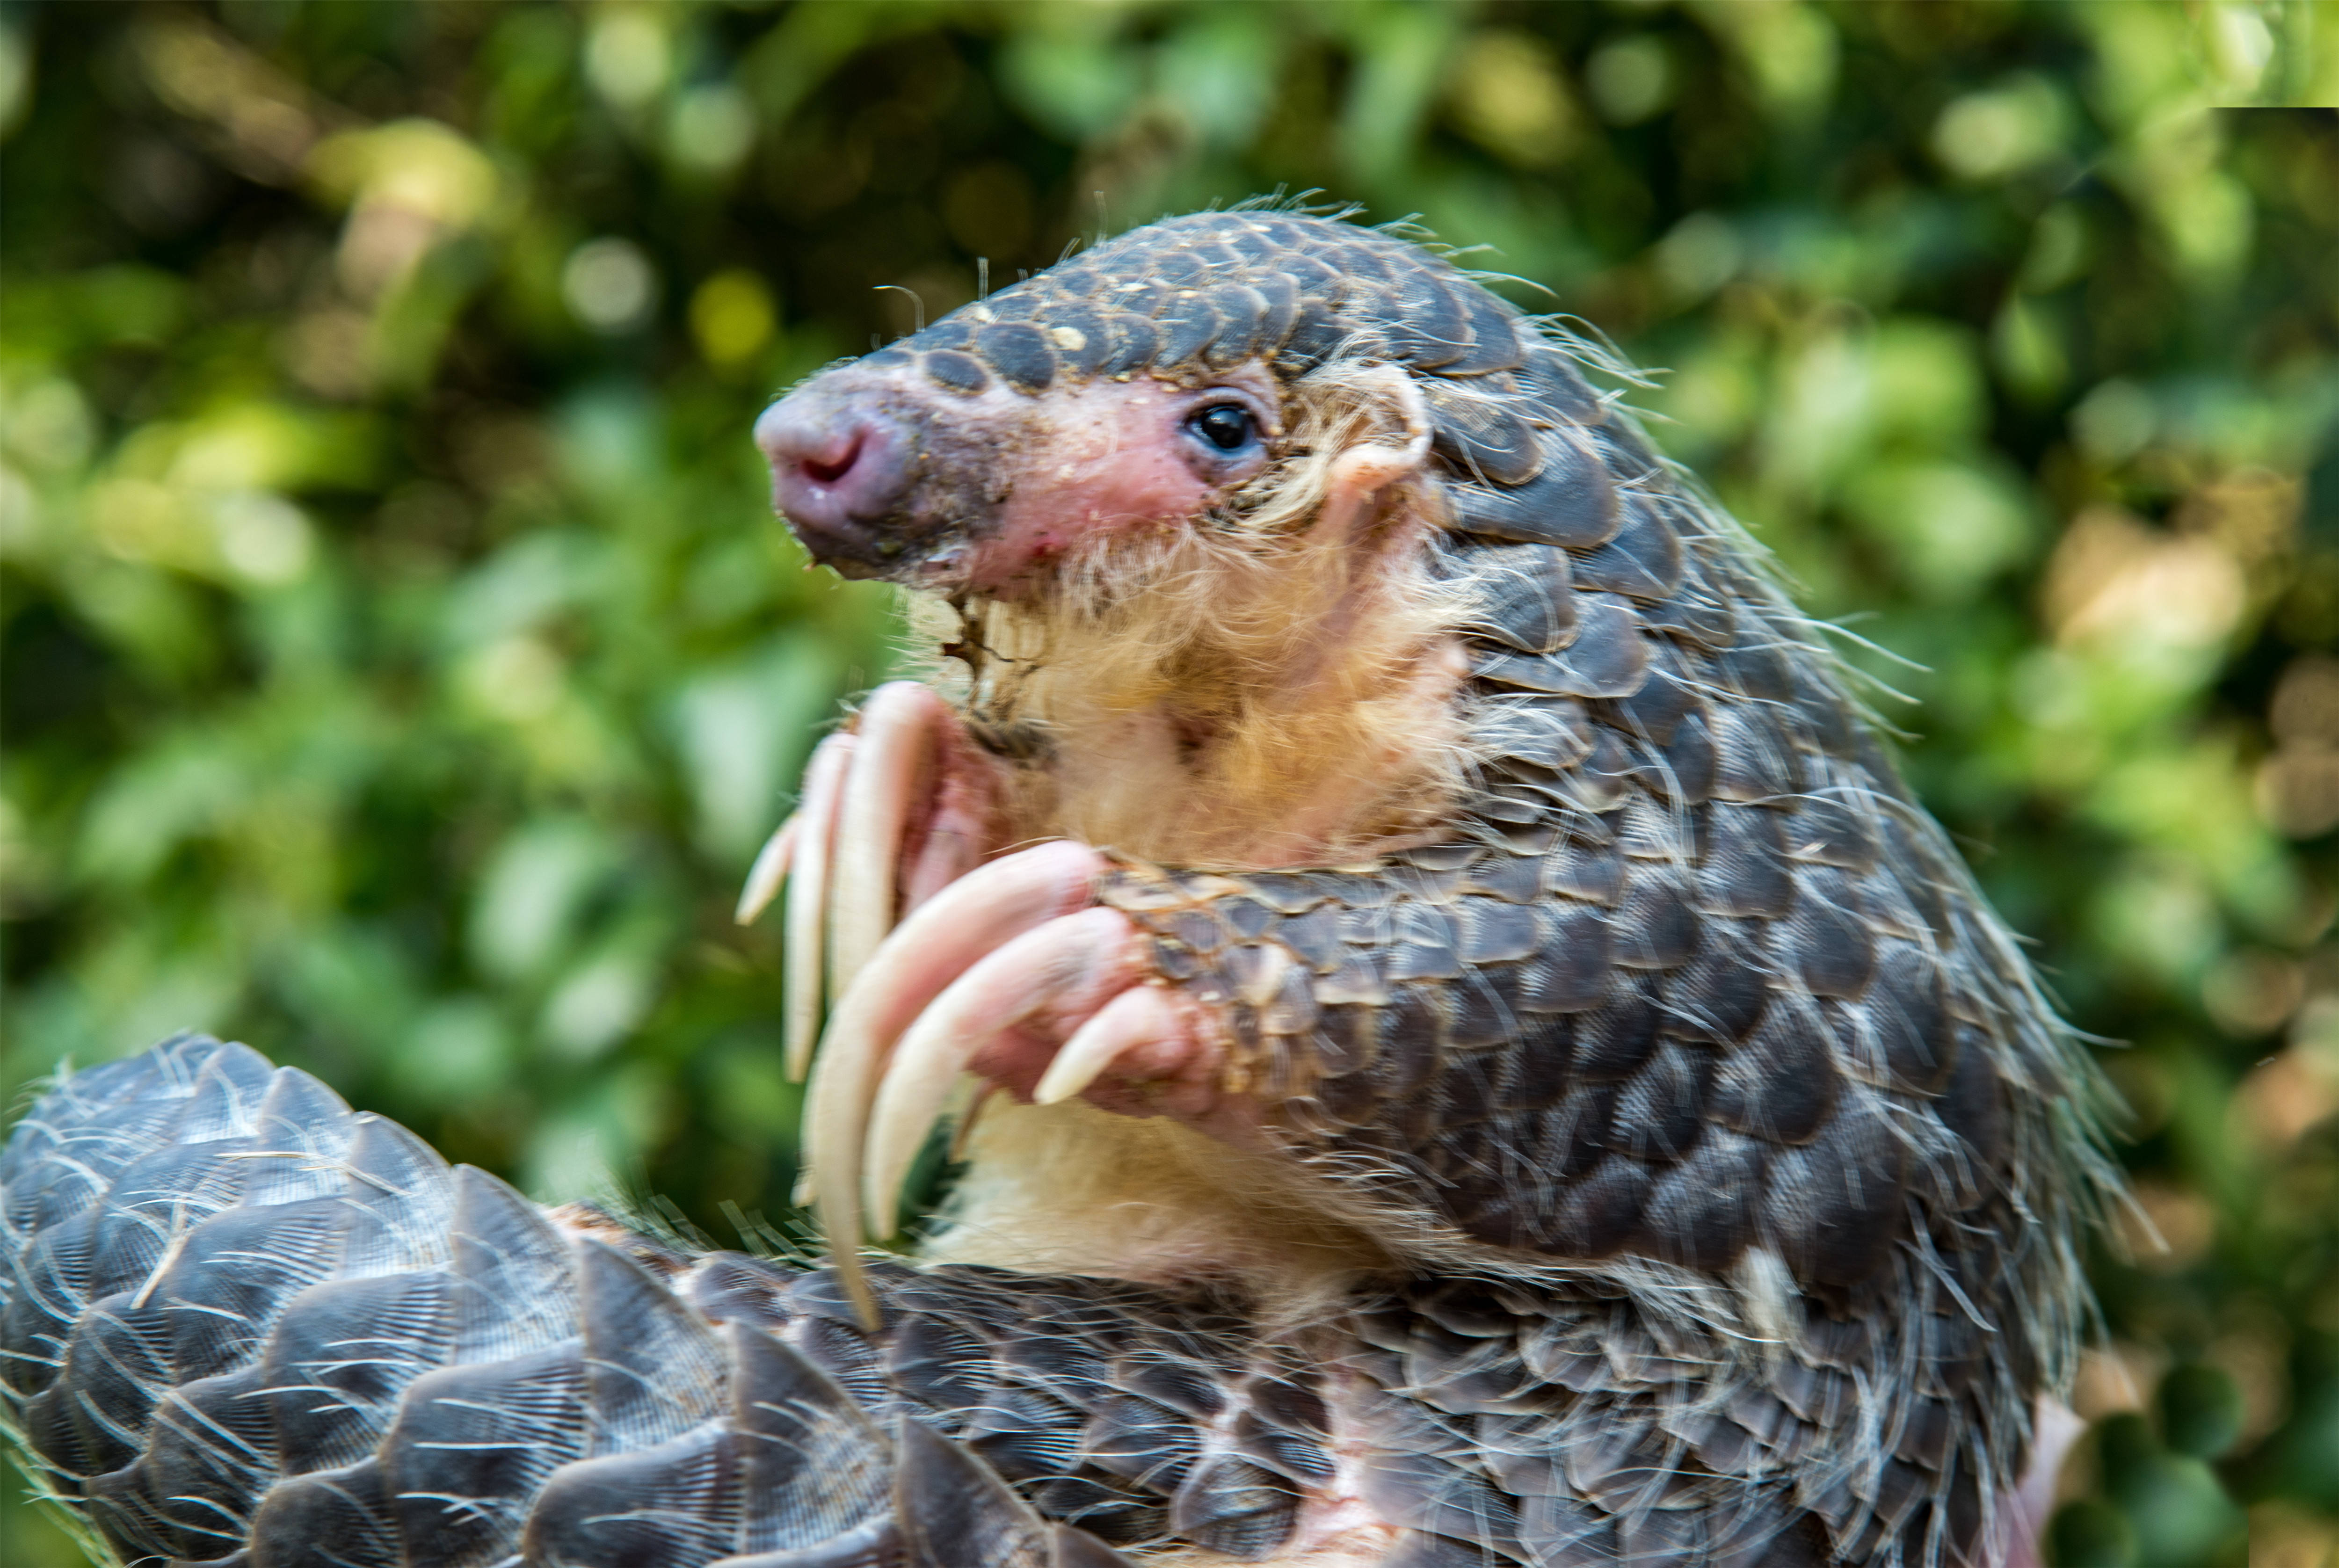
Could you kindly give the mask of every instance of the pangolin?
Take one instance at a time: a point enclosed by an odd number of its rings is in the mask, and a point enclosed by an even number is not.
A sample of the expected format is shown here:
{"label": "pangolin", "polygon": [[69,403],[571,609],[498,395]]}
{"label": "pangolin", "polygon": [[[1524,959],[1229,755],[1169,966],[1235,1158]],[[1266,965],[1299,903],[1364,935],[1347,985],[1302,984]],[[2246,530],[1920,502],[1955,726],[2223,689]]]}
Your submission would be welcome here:
{"label": "pangolin", "polygon": [[[44,1474],[124,1560],[279,1564],[1195,1565],[1956,1564],[2028,1557],[2020,1478],[2045,1450],[2088,1308],[2079,1248],[2113,1188],[2088,1063],[1938,827],[1911,798],[1821,631],[1787,602],[1739,529],[1585,376],[1614,358],[1515,309],[1408,234],[1271,207],[1173,218],[1120,236],[794,389],[757,423],[782,511],[817,562],[905,587],[930,678],[883,685],[814,756],[800,807],[750,876],[746,917],[785,883],[789,1067],[810,1064],[807,1176],[830,1241],[826,1264],[681,1251],[584,1208],[547,1211],[243,1048],[193,1036],[60,1081],[18,1127],[0,1164],[5,1405]],[[864,1255],[936,1118],[954,1109],[965,1171],[917,1261]]]}

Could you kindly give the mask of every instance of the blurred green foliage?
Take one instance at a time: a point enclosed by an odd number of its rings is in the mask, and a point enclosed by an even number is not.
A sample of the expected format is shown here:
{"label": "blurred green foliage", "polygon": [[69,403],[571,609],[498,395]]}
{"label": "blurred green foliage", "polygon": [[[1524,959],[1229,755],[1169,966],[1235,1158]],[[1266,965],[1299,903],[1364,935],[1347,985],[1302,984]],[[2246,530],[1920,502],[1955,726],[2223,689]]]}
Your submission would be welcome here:
{"label": "blurred green foliage", "polygon": [[[2053,1544],[2072,1566],[2238,1563],[2246,1508],[2257,1562],[2314,1568],[2339,1553],[2339,59],[2332,4],[1218,4],[11,5],[0,13],[0,528],[6,1024],[0,1094],[192,1024],[242,1038],[540,1193],[655,1192],[724,1242],[737,1214],[786,1215],[797,1096],[776,1073],[775,937],[730,922],[735,885],[837,700],[882,678],[890,659],[885,592],[813,574],[770,516],[747,426],[775,390],[973,296],[979,257],[1002,279],[1160,212],[1309,188],[1426,224],[1669,373],[1639,396],[1673,452],[1704,474],[1901,693],[1911,773],[2039,958],[2131,1103],[2137,1222],[2097,1262],[2109,1332],[2077,1395],[2095,1428],[2068,1473]],[[68,1560],[12,1507],[13,1563]]]}

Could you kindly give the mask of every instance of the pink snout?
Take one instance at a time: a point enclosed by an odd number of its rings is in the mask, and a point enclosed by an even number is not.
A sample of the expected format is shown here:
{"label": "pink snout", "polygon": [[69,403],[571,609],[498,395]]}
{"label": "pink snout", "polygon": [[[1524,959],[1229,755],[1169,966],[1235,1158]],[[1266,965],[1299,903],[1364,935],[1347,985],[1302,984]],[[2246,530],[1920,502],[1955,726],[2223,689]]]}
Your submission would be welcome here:
{"label": "pink snout", "polygon": [[910,432],[884,411],[840,398],[818,384],[802,388],[768,408],[756,421],[754,437],[774,470],[774,503],[816,559],[832,564],[844,560],[880,566],[893,551],[885,549],[884,525],[904,507],[913,482]]}

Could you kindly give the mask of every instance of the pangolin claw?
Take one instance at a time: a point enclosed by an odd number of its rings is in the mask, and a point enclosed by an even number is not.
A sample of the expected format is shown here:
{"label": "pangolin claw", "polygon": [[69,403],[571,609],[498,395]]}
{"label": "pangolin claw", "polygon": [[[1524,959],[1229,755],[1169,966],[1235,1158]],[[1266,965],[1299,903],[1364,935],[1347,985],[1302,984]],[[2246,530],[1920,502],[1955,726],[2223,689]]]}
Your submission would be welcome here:
{"label": "pangolin claw", "polygon": [[1191,1006],[1160,985],[1147,984],[1123,991],[1073,1033],[1053,1058],[1032,1092],[1037,1104],[1057,1104],[1082,1093],[1124,1056],[1168,1042],[1193,1047]]}
{"label": "pangolin claw", "polygon": [[[890,1237],[895,1230],[902,1182],[962,1072],[978,1064],[994,1042],[1045,1018],[1042,1033],[1102,1010],[1141,978],[1146,945],[1127,917],[1111,909],[1095,908],[1048,922],[995,950],[954,980],[919,1017],[897,1044],[873,1100],[867,1138],[864,1199],[874,1235]],[[1018,1062],[999,1061],[985,1075],[1016,1084]]]}
{"label": "pangolin claw", "polygon": [[790,1081],[802,1082],[809,1064],[820,1019],[829,874],[839,804],[855,739],[852,735],[836,735],[823,742],[808,766],[787,889],[784,922],[785,954],[785,1073]]}
{"label": "pangolin claw", "polygon": [[865,1319],[874,1323],[875,1310],[856,1256],[863,1235],[863,1159],[871,1109],[895,1041],[933,1000],[981,959],[1029,930],[1086,906],[1107,863],[1093,849],[1060,841],[1007,857],[961,878],[913,912],[880,944],[835,1009],[815,1064],[805,1102],[804,1144],[822,1221],[842,1281]]}
{"label": "pangolin claw", "polygon": [[877,688],[859,714],[851,766],[844,778],[833,853],[834,873],[829,894],[828,982],[830,995],[841,998],[894,924],[903,872],[903,843],[914,812],[932,789],[942,728],[953,721],[940,696],[913,682],[893,682]]}
{"label": "pangolin claw", "polygon": [[766,841],[758,853],[745,881],[735,911],[735,922],[744,927],[754,923],[778,894],[793,863],[794,848],[803,820],[800,814],[791,814]]}

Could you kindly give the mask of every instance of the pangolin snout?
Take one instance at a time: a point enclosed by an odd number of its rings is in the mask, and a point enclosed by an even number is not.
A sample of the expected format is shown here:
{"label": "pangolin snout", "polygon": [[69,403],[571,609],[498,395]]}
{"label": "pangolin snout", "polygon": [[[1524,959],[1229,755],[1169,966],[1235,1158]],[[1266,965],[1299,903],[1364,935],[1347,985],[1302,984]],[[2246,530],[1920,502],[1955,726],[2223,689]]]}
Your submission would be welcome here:
{"label": "pangolin snout", "polygon": [[814,557],[827,565],[881,567],[902,547],[888,528],[903,512],[913,488],[915,442],[901,419],[864,400],[841,398],[816,382],[798,390],[767,409],[755,423],[755,438],[774,470],[774,503]]}

